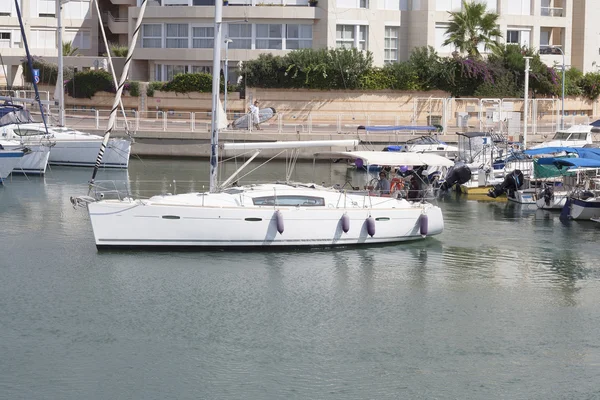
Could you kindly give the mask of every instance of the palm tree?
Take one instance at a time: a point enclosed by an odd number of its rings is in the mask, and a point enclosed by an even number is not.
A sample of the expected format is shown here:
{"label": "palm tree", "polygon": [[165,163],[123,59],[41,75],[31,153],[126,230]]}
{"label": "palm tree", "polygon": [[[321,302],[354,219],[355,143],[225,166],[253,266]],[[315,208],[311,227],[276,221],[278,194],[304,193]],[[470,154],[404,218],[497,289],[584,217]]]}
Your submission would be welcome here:
{"label": "palm tree", "polygon": [[78,48],[73,46],[73,43],[71,42],[63,42],[62,44],[63,56],[73,56],[77,54],[78,50]]}
{"label": "palm tree", "polygon": [[470,57],[479,57],[480,54],[478,46],[483,43],[485,50],[492,49],[497,45],[496,38],[502,38],[502,34],[497,24],[499,14],[486,12],[486,5],[475,0],[470,2],[462,0],[462,11],[448,13],[451,15],[450,24],[446,32],[447,38],[443,44],[445,46],[453,44],[460,53],[465,53]]}

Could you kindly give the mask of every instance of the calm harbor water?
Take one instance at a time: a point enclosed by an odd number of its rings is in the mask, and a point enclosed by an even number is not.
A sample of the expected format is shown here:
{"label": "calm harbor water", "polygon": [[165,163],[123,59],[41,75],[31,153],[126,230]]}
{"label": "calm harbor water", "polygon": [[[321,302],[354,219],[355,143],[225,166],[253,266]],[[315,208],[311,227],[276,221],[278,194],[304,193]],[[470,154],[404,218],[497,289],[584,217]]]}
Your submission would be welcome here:
{"label": "calm harbor water", "polygon": [[[68,196],[85,194],[91,170],[53,168],[45,178],[14,177],[0,192],[0,399],[511,399],[584,399],[600,397],[600,306],[600,224],[560,221],[557,214],[508,203],[473,201],[463,197],[441,200],[446,222],[445,234],[419,242],[370,248],[329,249],[265,252],[162,252],[124,251],[97,252],[86,211],[72,209]],[[100,179],[129,180],[132,192],[200,190],[207,179],[206,161],[133,160],[129,172],[101,172]],[[359,182],[362,177],[349,174],[343,165],[317,165],[318,182]],[[310,181],[315,171],[310,164],[299,164],[295,178]],[[276,178],[283,168],[267,168],[255,178]]]}

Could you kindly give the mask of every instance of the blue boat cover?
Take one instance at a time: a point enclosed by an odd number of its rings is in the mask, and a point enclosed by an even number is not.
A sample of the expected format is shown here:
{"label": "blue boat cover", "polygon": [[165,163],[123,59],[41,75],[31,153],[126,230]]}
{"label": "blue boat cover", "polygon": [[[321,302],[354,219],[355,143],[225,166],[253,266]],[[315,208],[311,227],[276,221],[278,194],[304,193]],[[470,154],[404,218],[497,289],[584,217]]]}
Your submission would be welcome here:
{"label": "blue boat cover", "polygon": [[550,157],[548,158],[542,158],[537,160],[538,164],[543,165],[554,165],[559,168],[565,167],[569,168],[573,167],[580,168],[600,168],[600,159],[586,158],[556,158]]}
{"label": "blue boat cover", "polygon": [[415,130],[434,131],[439,129],[433,126],[364,126],[360,125],[357,129],[363,129],[367,131],[384,131],[405,130]]}
{"label": "blue boat cover", "polygon": [[595,127],[600,127],[600,120],[595,120],[597,121],[591,122],[593,123],[589,124]]}
{"label": "blue boat cover", "polygon": [[544,148],[530,149],[524,150],[523,153],[533,156],[535,155],[548,154],[559,153],[561,152],[574,153],[578,152],[576,148],[568,147],[542,147]]}

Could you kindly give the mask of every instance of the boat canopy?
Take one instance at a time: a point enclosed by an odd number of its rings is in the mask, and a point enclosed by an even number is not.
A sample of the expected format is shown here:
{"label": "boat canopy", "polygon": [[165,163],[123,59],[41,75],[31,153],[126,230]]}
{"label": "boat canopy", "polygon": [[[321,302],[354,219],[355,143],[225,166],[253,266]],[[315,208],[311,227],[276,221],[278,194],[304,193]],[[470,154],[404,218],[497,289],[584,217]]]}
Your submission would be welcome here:
{"label": "boat canopy", "polygon": [[568,169],[573,168],[600,168],[600,159],[582,158],[578,158],[573,157],[569,158],[543,158],[538,160],[539,165],[547,165],[552,164],[560,169],[564,167]]}
{"label": "boat canopy", "polygon": [[361,126],[363,125],[357,127],[358,130],[362,129],[366,131],[411,131],[415,130],[424,131],[435,131],[439,128],[432,126],[375,126]]}
{"label": "boat canopy", "polygon": [[21,106],[6,103],[0,106],[0,126],[3,126],[11,124],[26,123],[30,123],[35,122],[32,118],[30,112],[26,110]]}
{"label": "boat canopy", "polygon": [[600,160],[600,148],[584,148],[562,147],[545,147],[541,148],[525,150],[524,153],[533,156],[538,155],[549,154],[562,153],[573,154],[577,154],[579,158],[586,158],[591,159]]}
{"label": "boat canopy", "polygon": [[353,160],[361,160],[363,165],[398,166],[435,166],[450,167],[454,165],[454,162],[445,157],[434,154],[426,153],[400,152],[378,151],[353,151],[349,152],[324,152],[315,154],[316,158],[344,159]]}

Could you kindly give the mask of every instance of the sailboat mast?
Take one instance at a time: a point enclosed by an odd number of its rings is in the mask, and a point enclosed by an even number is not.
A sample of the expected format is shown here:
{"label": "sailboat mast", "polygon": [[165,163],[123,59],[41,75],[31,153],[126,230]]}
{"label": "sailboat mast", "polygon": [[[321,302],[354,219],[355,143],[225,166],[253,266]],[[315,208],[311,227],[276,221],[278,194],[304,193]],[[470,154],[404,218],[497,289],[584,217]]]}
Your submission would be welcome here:
{"label": "sailboat mast", "polygon": [[33,73],[33,68],[32,61],[29,49],[25,32],[18,0],[15,0],[15,6],[20,26],[21,33],[23,42],[26,52],[27,60],[30,73],[33,79],[33,83],[35,94],[35,99],[38,103],[40,109],[41,115],[46,133],[48,133],[46,121],[42,104],[41,103],[38,88]]}
{"label": "sailboat mast", "polygon": [[62,36],[63,32],[62,23],[62,0],[56,0],[57,31],[58,45],[58,66],[57,83],[58,89],[59,115],[58,126],[65,126],[64,94],[64,83],[63,60],[63,53]]}
{"label": "sailboat mast", "polygon": [[94,182],[96,175],[101,164],[102,159],[112,131],[113,130],[116,117],[116,113],[119,106],[124,86],[129,70],[132,58],[134,52],[146,7],[148,0],[141,0],[140,9],[130,44],[121,76],[109,117],[108,125],[100,148],[94,168],[90,184]]}
{"label": "sailboat mast", "polygon": [[211,139],[210,168],[210,192],[214,192],[217,190],[218,154],[218,136],[219,134],[218,117],[220,86],[220,63],[222,30],[222,11],[223,5],[221,0],[215,0],[215,15],[214,38],[213,56],[212,79],[212,102],[211,125],[211,130],[212,134]]}

